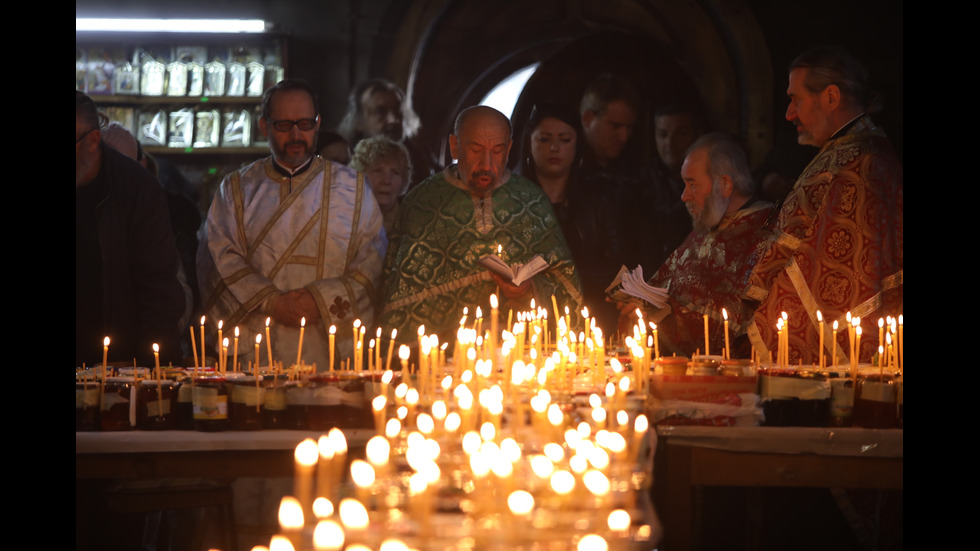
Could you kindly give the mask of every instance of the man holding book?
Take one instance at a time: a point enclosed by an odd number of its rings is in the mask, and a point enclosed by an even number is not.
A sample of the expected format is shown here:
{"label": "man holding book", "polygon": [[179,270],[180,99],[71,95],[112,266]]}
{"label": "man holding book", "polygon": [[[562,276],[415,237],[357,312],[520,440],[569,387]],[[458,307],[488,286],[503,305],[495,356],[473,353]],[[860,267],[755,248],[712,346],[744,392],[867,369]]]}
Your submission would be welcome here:
{"label": "man holding book", "polygon": [[[763,227],[773,207],[770,203],[756,199],[756,189],[744,150],[732,137],[721,133],[703,135],[690,148],[681,168],[684,190],[681,196],[691,217],[694,229],[646,284],[666,290],[667,297],[651,308],[643,318],[657,322],[661,353],[690,356],[696,351],[705,354],[705,329],[712,344],[709,352],[717,354],[724,349],[726,313],[730,334],[740,351],[732,357],[748,357],[748,342],[744,337],[753,309],[740,299],[751,270],[766,249],[771,232]],[[628,301],[621,303],[621,311],[628,316],[637,306]],[[619,293],[618,298],[629,299]]]}
{"label": "man holding book", "polygon": [[[453,339],[466,306],[472,316],[477,306],[489,313],[491,294],[498,294],[500,311],[528,311],[531,299],[544,308],[556,304],[576,312],[582,308],[579,277],[549,201],[539,187],[505,168],[512,143],[510,121],[500,112],[484,105],[464,109],[457,118],[449,146],[456,163],[418,185],[405,198],[391,235],[384,275],[386,300],[380,324],[384,330],[397,329],[400,343],[416,343],[418,327],[424,324],[426,334],[438,334],[442,343]],[[485,257],[495,255],[512,268],[542,259],[545,265],[541,271],[520,285],[490,269]]]}

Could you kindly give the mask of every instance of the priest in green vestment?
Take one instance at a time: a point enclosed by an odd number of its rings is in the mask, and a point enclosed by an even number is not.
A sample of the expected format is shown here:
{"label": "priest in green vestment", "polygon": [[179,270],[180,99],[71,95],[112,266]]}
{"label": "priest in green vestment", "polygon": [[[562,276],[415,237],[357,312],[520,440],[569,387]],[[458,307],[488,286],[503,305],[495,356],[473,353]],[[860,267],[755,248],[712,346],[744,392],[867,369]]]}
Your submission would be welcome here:
{"label": "priest in green vestment", "polygon": [[[384,272],[385,298],[380,324],[386,335],[396,328],[398,343],[418,343],[418,327],[424,325],[425,335],[438,334],[441,343],[454,339],[466,307],[471,325],[478,306],[486,319],[491,315],[490,295],[497,295],[502,330],[510,312],[529,311],[532,299],[554,319],[555,304],[563,315],[566,305],[574,317],[582,310],[580,280],[549,200],[537,185],[505,169],[512,142],[510,121],[499,111],[482,105],[465,109],[458,117],[448,143],[456,163],[418,185],[404,199],[390,239]],[[480,263],[481,258],[494,253],[509,265],[524,264],[539,255],[547,265],[544,270],[516,286],[511,280],[490,271]]]}

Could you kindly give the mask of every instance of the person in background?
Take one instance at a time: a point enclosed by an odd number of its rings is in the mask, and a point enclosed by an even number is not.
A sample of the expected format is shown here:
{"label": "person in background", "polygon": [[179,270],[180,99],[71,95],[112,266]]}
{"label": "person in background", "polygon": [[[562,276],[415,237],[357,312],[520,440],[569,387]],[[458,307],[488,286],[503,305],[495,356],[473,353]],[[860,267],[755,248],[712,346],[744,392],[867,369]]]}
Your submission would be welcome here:
{"label": "person in background", "polygon": [[316,364],[318,370],[330,369],[329,326],[336,325],[336,362],[353,355],[353,322],[358,318],[365,327],[373,326],[378,284],[386,245],[381,212],[361,173],[315,155],[315,138],[319,123],[314,89],[305,81],[289,78],[268,89],[263,97],[260,130],[269,140],[271,155],[226,175],[212,201],[198,251],[199,280],[208,321],[212,328],[223,320],[226,333],[238,325],[246,337],[240,340],[239,358],[256,360],[250,352],[256,334],[264,333],[267,318],[271,317],[273,357],[287,366],[296,363],[302,326],[305,330],[302,353],[303,364]]}
{"label": "person in background", "polygon": [[320,129],[317,141],[318,154],[328,160],[344,165],[348,165],[351,160],[351,152],[350,145],[345,137],[336,131]]}
{"label": "person in background", "polygon": [[636,233],[643,236],[638,256],[646,272],[652,274],[689,234],[692,228],[690,216],[681,197],[684,190],[684,183],[681,177],[681,168],[689,148],[705,129],[704,119],[699,109],[689,102],[674,101],[662,104],[656,109],[654,118],[657,155],[646,169],[648,175],[643,178],[638,189],[637,214],[632,218]]}
{"label": "person in background", "polygon": [[350,166],[365,175],[383,214],[385,231],[390,233],[396,219],[400,202],[407,189],[407,185],[411,178],[412,169],[408,153],[403,144],[391,140],[385,136],[380,135],[361,140],[355,148]]}
{"label": "person in background", "polygon": [[[838,345],[847,350],[847,331],[841,331],[835,344],[830,330],[834,322],[845,328],[848,314],[870,321],[903,312],[903,168],[887,137],[869,117],[881,107],[880,98],[869,88],[867,69],[847,51],[837,46],[821,44],[801,54],[790,64],[786,118],[796,127],[799,143],[820,148],[786,197],[771,224],[774,234],[771,246],[753,270],[744,298],[757,306],[749,334],[754,348],[764,358],[777,350],[777,321],[785,311],[788,321],[787,336],[789,363],[818,363],[820,337],[817,311],[824,319],[824,341],[828,355]],[[879,346],[875,337],[861,339],[860,362],[868,362]]]}
{"label": "person in background", "polygon": [[627,247],[623,212],[627,198],[612,192],[620,188],[600,185],[594,180],[587,182],[582,178],[582,150],[585,146],[580,129],[578,114],[573,108],[552,102],[544,102],[534,107],[525,129],[523,143],[522,175],[538,184],[549,198],[569,247],[582,283],[583,301],[605,334],[611,336],[616,330],[617,311],[605,298],[605,290],[621,266],[630,260],[624,252]]}
{"label": "person in background", "polygon": [[76,89],[76,365],[101,363],[104,337],[110,337],[110,359],[129,362],[135,359],[146,367],[154,363],[152,344],[159,344],[161,362],[180,359],[179,322],[185,311],[185,297],[179,278],[180,265],[163,190],[153,176],[137,163],[103,142],[98,109],[90,97]]}
{"label": "person in background", "polygon": [[412,108],[410,100],[399,86],[385,79],[375,78],[360,82],[349,95],[347,112],[337,129],[353,147],[362,139],[379,135],[384,135],[393,141],[403,143],[409,152],[414,178],[409,181],[408,190],[436,172],[441,166],[423,144],[418,141],[418,133],[421,127],[421,121]]}

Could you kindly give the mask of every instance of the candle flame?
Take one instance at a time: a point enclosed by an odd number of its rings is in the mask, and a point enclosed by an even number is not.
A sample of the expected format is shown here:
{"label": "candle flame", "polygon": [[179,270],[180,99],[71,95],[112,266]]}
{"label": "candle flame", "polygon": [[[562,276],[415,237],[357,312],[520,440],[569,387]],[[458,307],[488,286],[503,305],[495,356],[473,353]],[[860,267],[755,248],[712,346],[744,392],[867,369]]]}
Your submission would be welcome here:
{"label": "candle flame", "polygon": [[498,308],[498,300],[496,295],[491,293],[490,298],[490,302],[491,308],[495,309]]}
{"label": "candle flame", "polygon": [[201,317],[200,325],[202,325],[202,327],[205,323],[205,317],[203,314]]}
{"label": "candle flame", "polygon": [[301,324],[300,322],[301,327],[305,327],[305,317],[302,317],[301,320]]}
{"label": "candle flame", "polygon": [[229,340],[226,336],[225,338],[223,338],[222,344],[224,348],[227,348],[229,344]]}
{"label": "candle flame", "polygon": [[107,335],[104,339],[104,347],[108,347],[110,343],[110,339]]}
{"label": "candle flame", "polygon": [[335,335],[336,333],[336,327],[335,325],[331,325],[329,328],[329,334],[331,335]]}
{"label": "candle flame", "polygon": [[399,353],[399,358],[403,361],[407,361],[410,356],[410,348],[405,345],[400,345],[398,355]]}
{"label": "candle flame", "polygon": [[237,326],[235,326],[234,331],[235,338],[238,338],[240,334],[239,327]]}
{"label": "candle flame", "polygon": [[727,311],[724,307],[722,310],[723,317],[726,322],[728,320],[728,316]]}
{"label": "candle flame", "polygon": [[159,353],[159,346],[157,343],[153,343],[152,347],[155,354],[158,353]]}
{"label": "candle flame", "polygon": [[261,333],[257,333],[256,336],[255,340],[256,344],[260,344],[262,340],[262,336]]}
{"label": "candle flame", "polygon": [[269,327],[271,322],[271,317],[267,317],[265,321],[265,323],[266,327]]}
{"label": "candle flame", "polygon": [[883,328],[884,326],[884,320],[883,318],[879,318],[878,322],[878,326],[879,328]]}
{"label": "candle flame", "polygon": [[821,311],[819,310],[817,310],[816,315],[818,322],[822,322],[823,321],[823,317]]}
{"label": "candle flame", "polygon": [[219,320],[218,325],[218,330],[221,330],[223,327],[223,320]]}

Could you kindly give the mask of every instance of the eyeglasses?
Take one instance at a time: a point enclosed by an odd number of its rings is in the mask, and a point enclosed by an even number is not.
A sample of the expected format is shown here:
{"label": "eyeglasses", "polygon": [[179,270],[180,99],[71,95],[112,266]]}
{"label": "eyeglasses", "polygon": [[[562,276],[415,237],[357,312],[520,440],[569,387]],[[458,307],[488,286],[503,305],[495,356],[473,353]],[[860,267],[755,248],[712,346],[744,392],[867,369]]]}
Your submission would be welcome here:
{"label": "eyeglasses", "polygon": [[277,132],[289,132],[295,124],[301,131],[310,131],[314,129],[318,120],[318,116],[313,118],[309,118],[296,120],[290,120],[286,119],[273,121],[270,120],[269,123]]}
{"label": "eyeglasses", "polygon": [[97,129],[91,129],[83,134],[82,136],[76,139],[76,145],[77,145],[88,136]]}

